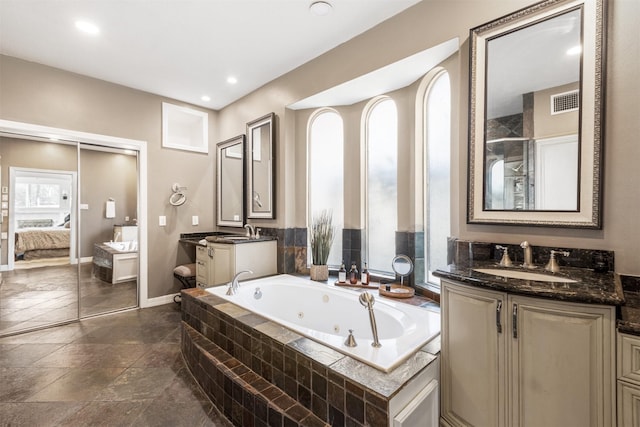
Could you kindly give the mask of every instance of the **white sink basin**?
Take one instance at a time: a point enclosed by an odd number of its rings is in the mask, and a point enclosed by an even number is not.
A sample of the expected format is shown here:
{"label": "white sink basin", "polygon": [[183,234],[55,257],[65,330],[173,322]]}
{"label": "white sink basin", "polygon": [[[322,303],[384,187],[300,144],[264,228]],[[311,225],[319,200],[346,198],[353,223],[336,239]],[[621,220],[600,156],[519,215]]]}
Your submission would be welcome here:
{"label": "white sink basin", "polygon": [[221,236],[220,238],[224,240],[248,240],[251,238],[244,236]]}
{"label": "white sink basin", "polygon": [[114,250],[121,252],[126,252],[137,251],[137,242],[135,241],[123,241],[121,242],[104,242],[104,244]]}
{"label": "white sink basin", "polygon": [[474,271],[486,274],[509,278],[547,282],[566,283],[574,283],[577,281],[562,277],[543,274],[525,271],[509,270],[486,268],[488,269],[474,269]]}

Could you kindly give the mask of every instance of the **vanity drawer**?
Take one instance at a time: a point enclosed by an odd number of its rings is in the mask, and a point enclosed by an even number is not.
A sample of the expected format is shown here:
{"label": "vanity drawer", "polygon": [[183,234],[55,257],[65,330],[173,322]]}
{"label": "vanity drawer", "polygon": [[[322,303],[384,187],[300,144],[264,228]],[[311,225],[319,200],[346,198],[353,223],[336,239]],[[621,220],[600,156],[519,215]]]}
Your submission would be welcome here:
{"label": "vanity drawer", "polygon": [[618,357],[617,370],[617,375],[618,379],[628,381],[640,385],[640,337],[628,334],[618,333],[617,336],[617,353]]}

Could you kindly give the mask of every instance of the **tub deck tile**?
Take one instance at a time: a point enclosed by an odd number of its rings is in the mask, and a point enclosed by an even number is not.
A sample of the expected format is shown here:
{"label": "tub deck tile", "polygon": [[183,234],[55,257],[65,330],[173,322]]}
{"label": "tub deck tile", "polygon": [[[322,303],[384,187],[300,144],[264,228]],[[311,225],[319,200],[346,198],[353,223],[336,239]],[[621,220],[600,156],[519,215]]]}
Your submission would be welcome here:
{"label": "tub deck tile", "polygon": [[436,356],[426,353],[422,351],[418,351],[398,367],[389,373],[385,373],[349,357],[345,357],[339,361],[331,365],[331,369],[339,373],[345,377],[363,385],[368,388],[379,393],[386,398],[390,398],[397,392],[412,378],[423,369],[436,359]]}
{"label": "tub deck tile", "polygon": [[255,329],[276,340],[283,344],[287,344],[291,342],[301,338],[302,336],[272,321],[270,321],[257,325]]}
{"label": "tub deck tile", "polygon": [[329,366],[345,357],[346,356],[324,345],[307,338],[303,337],[289,343],[288,345],[302,353],[311,359],[325,366]]}
{"label": "tub deck tile", "polygon": [[251,312],[236,305],[232,303],[225,303],[216,305],[216,309],[234,318],[251,314]]}

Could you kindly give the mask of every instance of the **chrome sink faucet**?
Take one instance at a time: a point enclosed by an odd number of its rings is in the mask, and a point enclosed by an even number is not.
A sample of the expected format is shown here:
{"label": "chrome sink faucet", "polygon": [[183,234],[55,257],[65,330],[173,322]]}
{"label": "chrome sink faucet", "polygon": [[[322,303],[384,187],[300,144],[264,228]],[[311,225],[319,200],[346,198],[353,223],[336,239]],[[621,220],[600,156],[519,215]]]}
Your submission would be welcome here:
{"label": "chrome sink faucet", "polygon": [[536,267],[533,265],[532,256],[532,248],[528,241],[523,241],[520,245],[521,248],[523,248],[524,257],[524,261],[522,265],[523,268],[529,269],[533,269]]}
{"label": "chrome sink faucet", "polygon": [[248,223],[244,225],[244,228],[247,229],[246,236],[250,238],[255,238],[255,229],[253,225]]}
{"label": "chrome sink faucet", "polygon": [[228,283],[228,289],[226,293],[226,295],[235,295],[239,289],[239,285],[238,280],[239,276],[245,273],[253,274],[254,273],[250,270],[244,270],[235,274],[231,282]]}
{"label": "chrome sink faucet", "polygon": [[509,256],[507,247],[501,245],[497,245],[494,247],[498,250],[502,250],[503,254],[500,262],[499,265],[505,267],[511,267],[513,264]]}
{"label": "chrome sink faucet", "polygon": [[545,270],[551,272],[556,273],[560,271],[560,268],[555,257],[557,255],[561,255],[566,257],[570,255],[571,254],[567,251],[560,251],[552,250],[550,251],[550,255],[549,262],[545,265]]}

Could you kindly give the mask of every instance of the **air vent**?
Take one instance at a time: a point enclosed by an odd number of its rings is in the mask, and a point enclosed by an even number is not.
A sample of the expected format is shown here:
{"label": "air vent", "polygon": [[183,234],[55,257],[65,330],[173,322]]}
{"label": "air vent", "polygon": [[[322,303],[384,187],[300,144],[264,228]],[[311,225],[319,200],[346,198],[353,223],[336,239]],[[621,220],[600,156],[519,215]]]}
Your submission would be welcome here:
{"label": "air vent", "polygon": [[551,115],[565,113],[578,110],[579,106],[579,90],[573,90],[575,91],[566,92],[553,95],[552,94],[550,98],[551,102]]}

